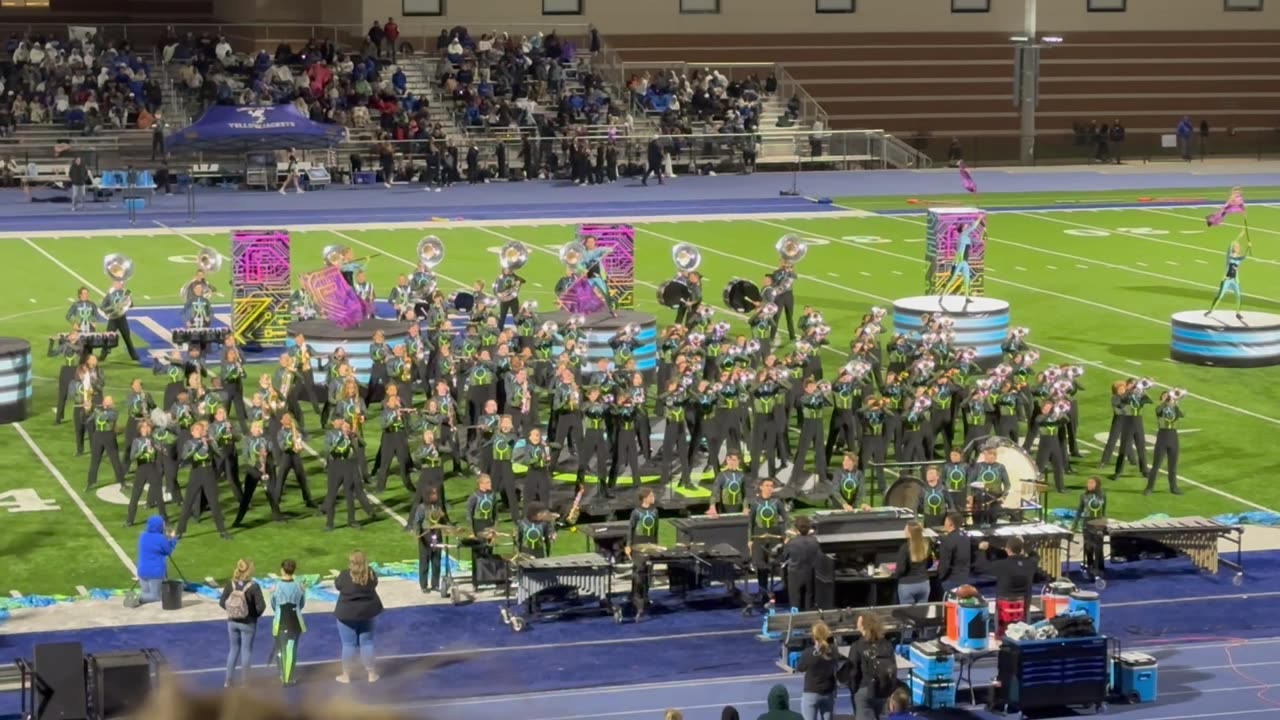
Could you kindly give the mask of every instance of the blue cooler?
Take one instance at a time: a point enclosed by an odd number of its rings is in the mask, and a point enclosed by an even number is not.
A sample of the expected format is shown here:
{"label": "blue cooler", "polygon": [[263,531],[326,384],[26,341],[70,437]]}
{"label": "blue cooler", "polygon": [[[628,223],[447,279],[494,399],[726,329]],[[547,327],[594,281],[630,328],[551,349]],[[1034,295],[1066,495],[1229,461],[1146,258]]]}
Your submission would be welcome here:
{"label": "blue cooler", "polygon": [[955,707],[956,701],[956,684],[953,679],[941,680],[928,680],[912,672],[910,679],[913,706],[932,709],[949,708]]}
{"label": "blue cooler", "polygon": [[957,647],[972,650],[982,650],[987,647],[988,639],[988,606],[984,603],[972,606],[960,604],[957,609],[958,631]]}
{"label": "blue cooler", "polygon": [[1092,619],[1095,631],[1101,635],[1100,610],[1100,600],[1097,592],[1078,590],[1071,594],[1068,611],[1073,613],[1078,611],[1088,614]]}
{"label": "blue cooler", "polygon": [[1144,653],[1136,652],[1124,652],[1112,658],[1112,666],[1113,670],[1112,685],[1114,693],[1132,702],[1147,703],[1156,701],[1158,684],[1158,664],[1156,659]]}
{"label": "blue cooler", "polygon": [[918,641],[909,646],[909,659],[914,666],[913,674],[926,681],[946,680],[950,681],[954,678],[956,663],[954,655],[949,648],[936,641]]}

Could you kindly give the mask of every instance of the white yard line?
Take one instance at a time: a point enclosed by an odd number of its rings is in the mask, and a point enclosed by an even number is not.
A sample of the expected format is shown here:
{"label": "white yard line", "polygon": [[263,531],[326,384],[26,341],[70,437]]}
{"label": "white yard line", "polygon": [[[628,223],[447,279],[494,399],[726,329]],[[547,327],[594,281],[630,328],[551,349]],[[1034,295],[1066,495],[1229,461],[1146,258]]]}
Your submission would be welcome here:
{"label": "white yard line", "polygon": [[[1150,235],[1126,232],[1116,229],[1080,223],[1053,217],[1048,213],[1020,212],[1021,216],[1084,229],[1104,231],[1116,235],[1172,246],[1184,248],[1224,257],[1227,243],[1222,243],[1222,249],[1209,248],[1166,240]],[[1280,261],[1251,258],[1251,261],[1269,264],[1280,264]]]}
{"label": "white yard line", "polygon": [[130,572],[136,574],[137,568],[133,561],[84,501],[28,433],[21,423],[14,423],[13,428],[81,511],[89,522]]}
{"label": "white yard line", "polygon": [[93,291],[100,296],[106,293],[58,259],[26,237],[21,239],[28,245],[44,256],[78,281],[85,287]]}

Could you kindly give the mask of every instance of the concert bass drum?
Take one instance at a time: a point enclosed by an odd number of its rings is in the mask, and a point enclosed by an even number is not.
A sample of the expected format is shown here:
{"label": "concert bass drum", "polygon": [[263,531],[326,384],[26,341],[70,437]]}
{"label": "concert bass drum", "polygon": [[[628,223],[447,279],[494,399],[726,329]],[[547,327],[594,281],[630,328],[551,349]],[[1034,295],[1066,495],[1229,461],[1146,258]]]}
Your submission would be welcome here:
{"label": "concert bass drum", "polygon": [[745,314],[751,312],[762,300],[761,292],[757,285],[747,279],[735,278],[729,282],[724,291],[723,298],[724,304],[734,311]]}
{"label": "concert bass drum", "polygon": [[915,512],[924,494],[925,486],[923,482],[914,477],[904,474],[885,491],[883,502],[884,507],[893,507],[906,509]]}
{"label": "concert bass drum", "polygon": [[1022,509],[1027,506],[1038,507],[1042,476],[1032,456],[1019,445],[1005,438],[988,438],[983,443],[992,442],[996,444],[996,460],[1005,467],[1010,483],[1010,489],[1003,501],[1003,507],[1012,510]]}
{"label": "concert bass drum", "polygon": [[657,298],[660,304],[671,309],[678,309],[685,306],[692,297],[691,290],[685,282],[677,278],[661,283],[657,289]]}
{"label": "concert bass drum", "polygon": [[452,311],[460,313],[469,313],[474,309],[475,299],[473,294],[465,291],[461,291],[454,294],[450,299],[448,304]]}

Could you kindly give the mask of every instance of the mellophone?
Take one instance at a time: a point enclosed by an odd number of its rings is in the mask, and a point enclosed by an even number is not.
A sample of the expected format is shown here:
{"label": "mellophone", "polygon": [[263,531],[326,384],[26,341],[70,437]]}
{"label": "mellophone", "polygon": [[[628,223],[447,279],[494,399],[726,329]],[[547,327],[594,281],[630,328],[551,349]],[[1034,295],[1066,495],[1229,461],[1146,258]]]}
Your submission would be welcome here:
{"label": "mellophone", "polygon": [[[1113,560],[1133,561],[1154,555],[1166,558],[1185,556],[1197,567],[1207,572],[1217,574],[1219,563],[1237,571],[1237,585],[1242,579],[1242,542],[1243,527],[1239,525],[1227,525],[1201,516],[1130,522],[1108,520],[1104,531],[1110,538],[1110,555]],[[1235,562],[1219,558],[1218,542],[1221,538],[1235,543],[1237,555]]]}
{"label": "mellophone", "polygon": [[984,540],[999,548],[1008,538],[1019,537],[1023,541],[1026,554],[1037,556],[1037,565],[1041,572],[1051,579],[1062,576],[1064,561],[1069,560],[1073,534],[1069,529],[1046,523],[1031,523],[1027,524],[1013,524],[969,529],[965,532],[973,541],[974,546]]}
{"label": "mellophone", "polygon": [[179,345],[188,344],[206,345],[223,343],[232,330],[228,327],[212,327],[208,328],[176,328],[170,330],[174,343]]}
{"label": "mellophone", "polygon": [[[119,345],[119,338],[117,332],[93,332],[91,333],[81,333],[79,336],[82,347],[86,349],[113,349]],[[53,339],[57,342],[62,342],[68,338],[69,333],[60,333]]]}

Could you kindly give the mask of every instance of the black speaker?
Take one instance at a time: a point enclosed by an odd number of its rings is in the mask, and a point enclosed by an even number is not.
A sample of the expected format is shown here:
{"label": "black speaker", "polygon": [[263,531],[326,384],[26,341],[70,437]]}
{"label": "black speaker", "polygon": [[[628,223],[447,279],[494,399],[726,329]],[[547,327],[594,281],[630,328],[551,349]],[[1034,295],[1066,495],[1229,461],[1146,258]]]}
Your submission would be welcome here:
{"label": "black speaker", "polygon": [[85,661],[82,644],[74,642],[35,645],[34,650],[34,680],[35,720],[88,720]]}
{"label": "black speaker", "polygon": [[92,683],[94,706],[96,717],[105,720],[126,717],[138,710],[145,701],[152,687],[152,662],[148,654],[141,650],[92,654],[88,656],[88,672]]}

